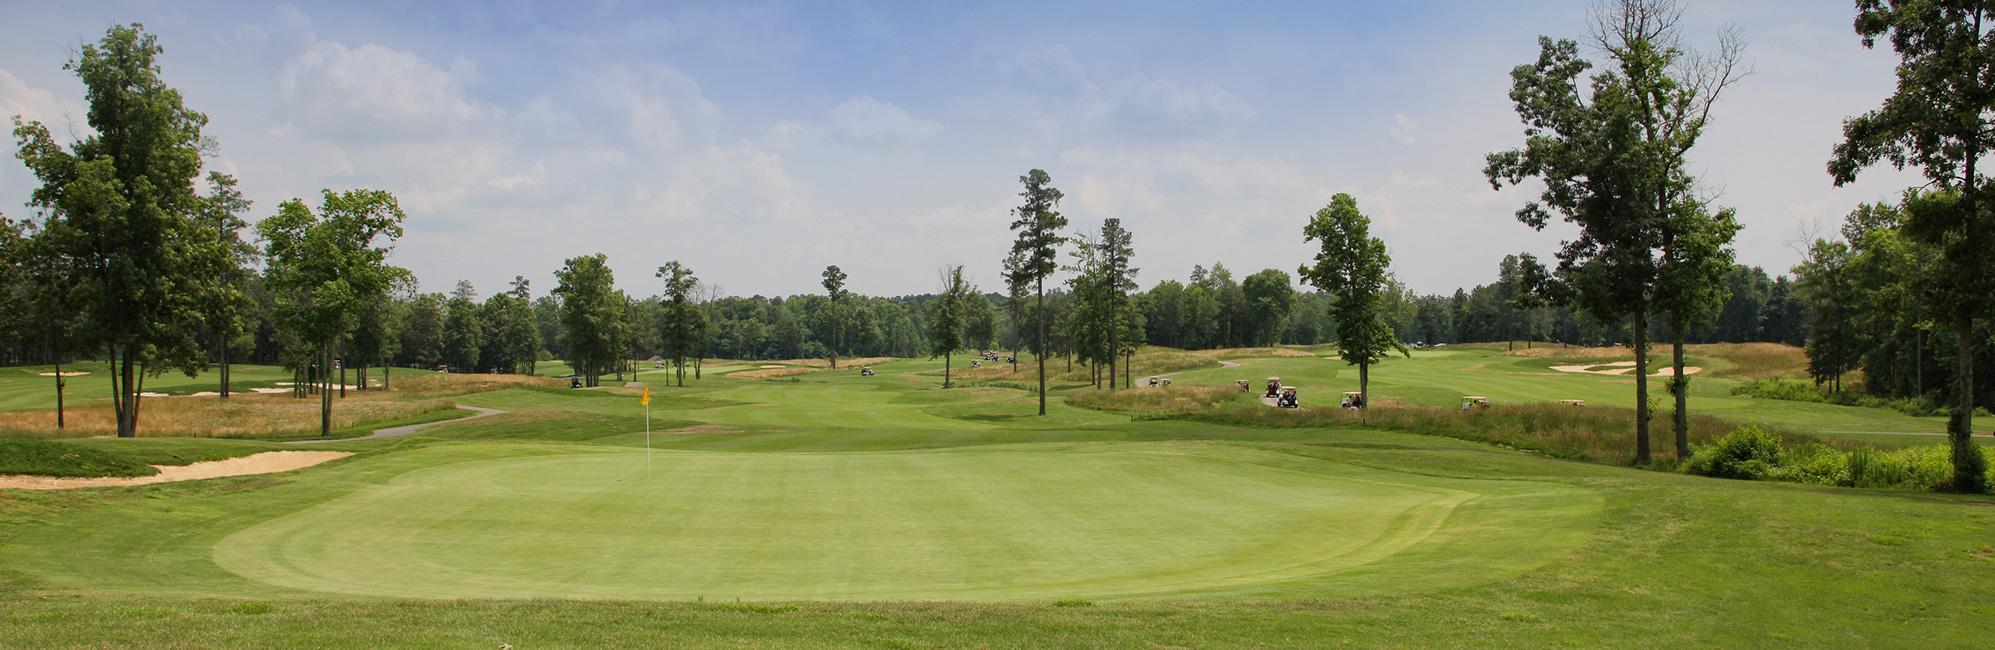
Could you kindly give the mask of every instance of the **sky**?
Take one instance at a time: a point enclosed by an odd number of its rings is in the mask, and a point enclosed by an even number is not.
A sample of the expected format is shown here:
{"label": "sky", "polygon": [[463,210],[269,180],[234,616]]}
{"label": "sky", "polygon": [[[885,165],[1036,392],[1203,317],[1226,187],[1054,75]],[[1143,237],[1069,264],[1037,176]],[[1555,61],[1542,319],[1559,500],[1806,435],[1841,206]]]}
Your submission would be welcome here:
{"label": "sky", "polygon": [[[1392,253],[1394,274],[1417,293],[1442,293],[1491,281],[1502,256],[1527,251],[1549,258],[1569,228],[1532,231],[1513,217],[1533,189],[1493,190],[1481,172],[1486,154],[1520,146],[1523,132],[1508,98],[1510,68],[1536,60],[1538,36],[1584,37],[1587,2],[771,2],[401,2],[276,3],[11,0],[0,6],[0,114],[47,122],[61,140],[85,132],[81,84],[61,66],[114,23],[140,22],[161,40],[163,77],[211,120],[205,132],[218,144],[207,166],[238,176],[259,220],[295,196],[315,205],[322,188],[391,190],[409,216],[391,261],[413,271],[426,291],[447,291],[461,279],[488,295],[522,275],[544,294],[565,258],[604,252],[625,291],[658,294],[657,266],[679,259],[724,295],[815,293],[825,264],[842,266],[852,290],[881,296],[934,292],[943,266],[959,264],[985,289],[999,291],[1020,175],[1036,167],[1050,172],[1073,230],[1092,231],[1115,216],[1132,232],[1143,287],[1221,262],[1239,277],[1270,267],[1292,273],[1312,255],[1301,228],[1336,192],[1352,193]],[[1875,108],[1894,87],[1892,52],[1862,48],[1849,4],[1814,0],[1690,0],[1684,35],[1691,46],[1709,46],[1728,24],[1744,35],[1752,74],[1722,97],[1692,165],[1716,203],[1739,211],[1738,261],[1780,274],[1798,261],[1800,243],[1834,228],[1857,203],[1888,200],[1921,180],[1914,173],[1879,167],[1836,189],[1824,169],[1843,119]],[[0,159],[0,213],[22,218],[34,180],[14,158]]]}

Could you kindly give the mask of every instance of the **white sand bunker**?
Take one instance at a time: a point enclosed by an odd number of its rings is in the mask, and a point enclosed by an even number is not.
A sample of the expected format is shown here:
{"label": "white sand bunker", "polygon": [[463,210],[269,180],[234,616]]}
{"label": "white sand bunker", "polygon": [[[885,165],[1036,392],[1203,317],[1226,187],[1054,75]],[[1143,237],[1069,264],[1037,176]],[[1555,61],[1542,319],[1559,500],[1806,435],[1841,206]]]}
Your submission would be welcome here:
{"label": "white sand bunker", "polygon": [[783,365],[760,365],[758,369],[782,369],[788,367]]}
{"label": "white sand bunker", "polygon": [[[88,375],[92,373],[86,371],[64,371],[59,374],[63,377],[72,377]],[[42,372],[37,374],[38,376],[47,377],[56,377],[58,373],[52,372]]]}
{"label": "white sand bunker", "polygon": [[[1603,364],[1551,366],[1551,369],[1560,372],[1624,376],[1630,374],[1635,368],[1638,362],[1632,361],[1621,361]],[[1701,367],[1685,366],[1683,370],[1685,376],[1700,373]],[[1673,376],[1673,368],[1666,367],[1651,376]]]}
{"label": "white sand bunker", "polygon": [[222,460],[198,462],[180,466],[153,465],[159,472],[152,476],[126,477],[65,478],[21,475],[0,475],[0,488],[35,490],[53,490],[104,487],[120,487],[193,480],[285,472],[313,466],[353,455],[349,452],[329,451],[271,451]]}

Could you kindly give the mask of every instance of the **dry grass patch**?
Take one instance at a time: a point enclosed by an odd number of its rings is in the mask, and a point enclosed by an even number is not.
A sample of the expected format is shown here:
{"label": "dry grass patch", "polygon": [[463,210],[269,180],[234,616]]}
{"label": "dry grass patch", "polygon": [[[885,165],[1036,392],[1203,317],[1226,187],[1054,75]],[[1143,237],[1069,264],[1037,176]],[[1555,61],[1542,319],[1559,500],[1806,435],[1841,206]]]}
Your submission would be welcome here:
{"label": "dry grass patch", "polygon": [[[204,397],[149,398],[141,400],[139,434],[143,437],[264,437],[315,433],[319,430],[320,402],[316,397],[300,399],[282,395],[246,395],[237,395],[226,400]],[[117,435],[112,405],[107,400],[66,408],[64,429],[56,431],[54,410],[0,413],[0,434],[25,437],[66,438]],[[402,420],[455,409],[450,401],[429,399],[397,400],[376,391],[354,392],[344,399],[336,398],[332,413],[332,428],[339,430],[374,422]]]}
{"label": "dry grass patch", "polygon": [[816,372],[819,368],[803,367],[782,367],[739,371],[725,375],[730,378],[751,379],[766,379],[796,376]]}
{"label": "dry grass patch", "polygon": [[1208,410],[1244,392],[1235,387],[1193,386],[1173,386],[1154,389],[1111,391],[1081,391],[1068,396],[1068,402],[1072,405],[1144,416],[1168,416],[1192,413]]}
{"label": "dry grass patch", "polygon": [[1504,352],[1504,356],[1513,356],[1533,358],[1568,360],[1613,359],[1632,359],[1634,355],[1630,348],[1615,346],[1606,347],[1544,347],[1520,348]]}
{"label": "dry grass patch", "polygon": [[[759,361],[751,363],[764,364],[782,364],[788,366],[803,366],[820,369],[829,369],[831,364],[828,359],[800,359]],[[839,365],[841,369],[849,366],[855,370],[862,366],[882,364],[896,359],[892,357],[858,357],[854,358],[839,358]]]}
{"label": "dry grass patch", "polygon": [[1228,348],[1210,350],[1205,352],[1219,359],[1227,359],[1257,357],[1268,357],[1295,358],[1316,356],[1316,353],[1304,348],[1284,346],[1268,347]]}
{"label": "dry grass patch", "polygon": [[1776,343],[1724,343],[1720,344],[1702,344],[1686,346],[1686,353],[1725,362],[1710,369],[1713,375],[1735,377],[1748,380],[1771,379],[1807,378],[1807,357],[1804,348]]}
{"label": "dry grass patch", "polygon": [[412,377],[392,379],[389,394],[400,397],[442,397],[519,387],[532,387],[565,388],[568,384],[566,380],[549,377],[521,375],[464,373],[460,374],[424,373]]}

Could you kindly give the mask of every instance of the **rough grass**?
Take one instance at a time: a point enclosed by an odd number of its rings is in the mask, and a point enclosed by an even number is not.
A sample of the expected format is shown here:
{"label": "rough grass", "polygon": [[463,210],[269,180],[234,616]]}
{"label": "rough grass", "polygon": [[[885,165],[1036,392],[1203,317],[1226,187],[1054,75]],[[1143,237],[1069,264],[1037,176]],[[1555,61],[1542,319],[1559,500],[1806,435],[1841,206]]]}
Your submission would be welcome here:
{"label": "rough grass", "polygon": [[390,395],[407,398],[428,398],[454,396],[517,387],[567,388],[568,384],[566,380],[551,377],[510,374],[459,374],[426,373],[407,378],[398,378],[391,381],[391,390],[387,391]]}
{"label": "rough grass", "polygon": [[[1456,408],[1377,402],[1366,411],[1321,407],[1278,409],[1265,406],[1251,393],[1228,388],[1174,387],[1169,389],[1082,393],[1068,398],[1073,405],[1152,418],[1173,418],[1262,427],[1301,428],[1375,428],[1445,436],[1494,444],[1564,458],[1617,465],[1633,465],[1635,441],[1633,409],[1606,407],[1576,407],[1553,403],[1502,405],[1463,411]],[[1668,413],[1656,413],[1651,425],[1652,465],[1674,468],[1676,459]],[[1687,437],[1693,446],[1715,439],[1736,428],[1739,423],[1718,417],[1692,413]],[[1794,445],[1820,442],[1808,436],[1781,432]]]}
{"label": "rough grass", "polygon": [[1797,378],[1806,378],[1808,361],[1804,348],[1776,343],[1724,343],[1686,346],[1686,354],[1723,361],[1706,370],[1712,374],[1750,380]]}
{"label": "rough grass", "polygon": [[92,477],[115,476],[124,477],[151,476],[158,471],[143,462],[114,453],[50,440],[12,438],[0,440],[0,474],[25,474],[62,477]]}
{"label": "rough grass", "polygon": [[[320,424],[320,401],[315,396],[301,399],[283,395],[237,395],[225,400],[210,397],[146,398],[141,401],[139,436],[207,437],[236,438],[270,437],[316,433]],[[66,408],[64,429],[55,429],[55,411],[0,412],[0,435],[48,438],[70,438],[117,435],[113,406],[106,401]],[[336,398],[332,412],[332,427],[338,431],[372,423],[424,418],[455,410],[449,401],[433,399],[401,400],[376,391],[352,391],[346,399]]]}
{"label": "rough grass", "polygon": [[773,368],[738,371],[725,375],[731,378],[744,379],[768,379],[798,376],[818,371],[818,368],[806,367],[788,367],[786,368]]}
{"label": "rough grass", "polygon": [[[1221,357],[1214,351],[1194,351],[1152,346],[1145,346],[1138,349],[1130,369],[1130,377],[1132,382],[1147,377],[1191,369],[1217,367]],[[1016,381],[1037,383],[1037,363],[1028,356],[1021,356],[1014,372],[1012,364],[1001,362],[985,362],[981,367],[971,368],[968,361],[959,360],[951,375],[967,381]],[[1051,357],[1047,359],[1048,379],[1049,383],[1076,384],[1090,384],[1093,379],[1093,369],[1077,361],[1069,371],[1065,358]],[[1122,369],[1117,367],[1118,376],[1122,375]]]}

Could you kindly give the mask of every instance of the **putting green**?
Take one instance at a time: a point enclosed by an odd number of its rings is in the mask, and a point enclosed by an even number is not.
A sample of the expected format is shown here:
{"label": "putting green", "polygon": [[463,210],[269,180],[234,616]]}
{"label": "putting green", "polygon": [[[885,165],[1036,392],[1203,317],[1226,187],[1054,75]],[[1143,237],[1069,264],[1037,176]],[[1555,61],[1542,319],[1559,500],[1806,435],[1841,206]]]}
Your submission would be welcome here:
{"label": "putting green", "polygon": [[1549,482],[1459,479],[1393,472],[1229,444],[1172,442],[1039,445],[921,451],[830,453],[657,452],[595,451],[455,463],[406,473],[392,481],[236,532],[216,544],[213,557],[223,568],[255,581],[318,592],[423,598],[812,599],[853,600],[910,599],[991,600],[1208,593],[1268,593],[1300,585],[1345,592],[1388,591],[1410,574],[1425,588],[1498,579],[1549,562],[1584,542],[1597,518],[1600,500],[1589,489]]}

